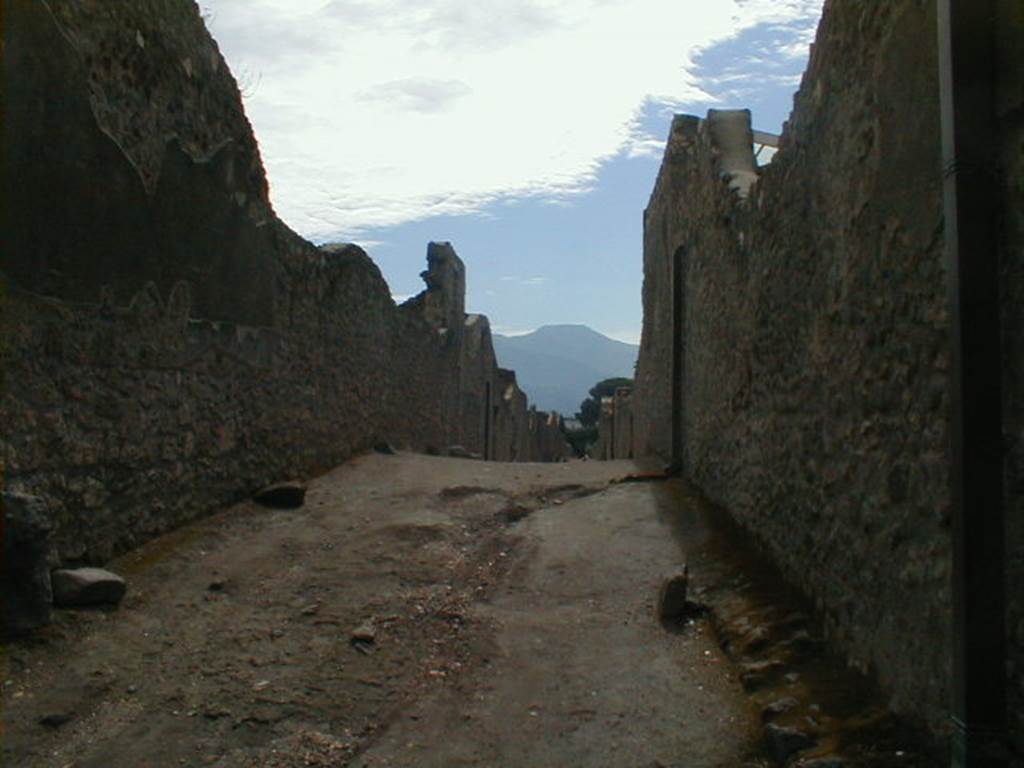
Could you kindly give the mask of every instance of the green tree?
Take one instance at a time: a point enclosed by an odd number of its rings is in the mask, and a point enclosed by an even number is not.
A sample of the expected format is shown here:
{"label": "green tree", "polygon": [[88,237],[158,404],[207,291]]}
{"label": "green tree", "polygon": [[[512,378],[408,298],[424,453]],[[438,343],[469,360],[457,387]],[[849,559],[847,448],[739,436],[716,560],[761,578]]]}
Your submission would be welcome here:
{"label": "green tree", "polygon": [[602,380],[589,390],[589,397],[581,402],[579,411],[575,417],[586,427],[596,427],[600,414],[600,404],[603,397],[612,396],[619,387],[633,387],[634,381],[630,378],[617,377]]}

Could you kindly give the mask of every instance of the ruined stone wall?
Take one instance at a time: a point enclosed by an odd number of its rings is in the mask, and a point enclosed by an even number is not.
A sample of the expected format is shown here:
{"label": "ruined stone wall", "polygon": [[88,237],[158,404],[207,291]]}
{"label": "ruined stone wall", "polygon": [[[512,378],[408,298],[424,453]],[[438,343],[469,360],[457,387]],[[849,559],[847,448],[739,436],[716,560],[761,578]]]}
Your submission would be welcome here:
{"label": "ruined stone wall", "polygon": [[[41,496],[52,510],[58,554],[66,562],[97,562],[275,481],[320,472],[383,440],[401,448],[442,450],[456,442],[482,455],[486,432],[494,443],[508,442],[486,404],[498,374],[487,319],[464,314],[465,267],[448,243],[430,244],[424,294],[397,308],[377,267],[357,246],[314,247],[281,224],[270,208],[262,165],[232,77],[203,26],[196,4],[185,0],[141,0],[137,3],[74,3],[69,0],[4,0],[4,197],[0,271],[5,292],[0,447],[7,489]],[[524,397],[515,401],[519,423],[528,421]],[[532,443],[521,458],[539,457],[541,448]]]}
{"label": "ruined stone wall", "polygon": [[95,303],[106,286],[117,303],[126,304],[144,282],[153,281],[164,296],[182,278],[193,285],[195,314],[202,317],[271,326],[279,317],[277,282],[282,278],[282,228],[272,214],[257,145],[242,109],[235,82],[214,41],[208,36],[195,3],[182,0],[141,0],[129,3],[82,3],[69,0],[4,0],[4,99],[2,200],[0,238],[4,275],[27,291]]}
{"label": "ruined stone wall", "polygon": [[528,420],[530,435],[530,461],[550,462],[566,460],[573,455],[572,449],[567,442],[561,429],[561,420],[558,412],[542,412],[531,408],[528,414]]}
{"label": "ruined stone wall", "polygon": [[601,397],[597,426],[598,430],[598,437],[592,450],[592,458],[605,461],[615,458],[614,449],[614,427],[615,423],[614,408],[614,398],[610,396]]}
{"label": "ruined stone wall", "polygon": [[632,388],[627,387],[619,387],[612,396],[602,398],[598,424],[598,439],[592,452],[593,458],[604,460],[633,458],[635,449],[633,398]]}
{"label": "ruined stone wall", "polygon": [[496,459],[495,446],[499,441],[499,427],[494,423],[499,394],[498,371],[488,319],[480,314],[464,316],[461,326],[463,337],[459,366],[461,401],[456,405],[460,409],[457,424],[459,432],[452,437],[454,442],[488,459]]}
{"label": "ruined stone wall", "polygon": [[[663,166],[645,216],[644,328],[635,395],[637,453],[669,456],[671,449],[673,343],[681,349],[683,467],[712,500],[730,510],[767,548],[787,574],[825,610],[831,634],[856,666],[875,673],[898,711],[922,716],[938,729],[944,727],[949,698],[950,596],[950,524],[946,459],[948,339],[943,262],[935,15],[933,4],[901,0],[868,3],[829,2],[778,154],[753,185],[749,114],[712,113],[706,122],[682,116],[674,120]],[[673,271],[677,270],[681,293],[678,334],[673,330]]]}
{"label": "ruined stone wall", "polygon": [[1011,733],[1019,752],[1024,753],[1024,368],[1024,215],[1024,47],[1019,43],[1024,32],[1024,6],[1014,0],[1002,0],[999,5],[1000,18],[998,47],[1000,76],[997,109],[1001,139],[998,165],[1004,196],[1003,258],[1001,275],[1004,358],[1004,392],[1006,453],[1007,581],[1008,612],[1007,620],[1010,684],[1008,688]]}
{"label": "ruined stone wall", "polygon": [[613,403],[613,426],[614,432],[613,457],[618,459],[633,458],[633,442],[634,438],[632,402],[632,388],[618,388],[615,393]]}
{"label": "ruined stone wall", "polygon": [[530,458],[533,452],[530,439],[527,397],[518,387],[515,372],[507,369],[498,369],[495,381],[496,392],[495,411],[495,430],[494,459],[500,461],[514,461]]}

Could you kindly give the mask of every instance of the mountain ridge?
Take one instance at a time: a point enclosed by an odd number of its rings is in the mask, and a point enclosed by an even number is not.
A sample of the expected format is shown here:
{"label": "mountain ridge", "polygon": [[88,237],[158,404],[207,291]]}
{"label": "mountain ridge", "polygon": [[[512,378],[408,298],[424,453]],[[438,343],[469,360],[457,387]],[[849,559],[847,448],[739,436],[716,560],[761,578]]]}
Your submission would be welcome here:
{"label": "mountain ridge", "polygon": [[499,366],[516,371],[519,386],[539,410],[555,410],[568,417],[574,415],[591,387],[602,379],[620,376],[633,378],[639,346],[612,339],[583,324],[555,324],[543,326],[527,334],[512,336],[492,334]]}

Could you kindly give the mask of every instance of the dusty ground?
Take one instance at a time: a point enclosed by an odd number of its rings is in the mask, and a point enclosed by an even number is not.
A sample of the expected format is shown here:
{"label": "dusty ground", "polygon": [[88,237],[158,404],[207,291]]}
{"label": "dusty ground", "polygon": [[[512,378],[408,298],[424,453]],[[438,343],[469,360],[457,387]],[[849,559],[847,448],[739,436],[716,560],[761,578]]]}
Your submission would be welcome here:
{"label": "dusty ground", "polygon": [[[780,687],[799,688],[801,706],[783,717],[826,721],[812,688],[772,667],[751,685],[747,631],[765,632],[751,617],[766,610],[706,548],[712,535],[699,523],[695,501],[660,483],[609,483],[636,469],[631,463],[499,464],[404,454],[361,457],[312,482],[303,508],[284,512],[242,504],[144,547],[109,566],[129,579],[129,595],[117,611],[59,612],[56,624],[32,640],[8,646],[4,686],[4,765],[67,768],[174,766],[603,766],[621,768],[765,766],[761,709],[779,696]],[[721,585],[703,590],[732,619],[718,628],[736,662],[723,654],[707,620],[695,621],[682,632],[667,632],[653,617],[659,581],[681,564],[689,536],[691,561]],[[354,629],[371,621],[374,642],[352,645]]]}
{"label": "dusty ground", "polygon": [[[362,457],[313,482],[301,510],[275,511],[244,504],[144,547],[110,566],[130,579],[129,596],[116,612],[61,612],[56,625],[33,642],[9,647],[4,746],[8,766],[314,766],[318,765],[641,766],[733,766],[742,764],[753,737],[753,714],[709,633],[667,634],[652,617],[659,580],[679,564],[682,556],[655,512],[649,486],[608,486],[608,481],[635,469],[626,463],[514,465],[404,455]],[[372,646],[352,646],[352,629],[371,619],[377,635]],[[58,727],[39,724],[47,715],[71,718]]]}

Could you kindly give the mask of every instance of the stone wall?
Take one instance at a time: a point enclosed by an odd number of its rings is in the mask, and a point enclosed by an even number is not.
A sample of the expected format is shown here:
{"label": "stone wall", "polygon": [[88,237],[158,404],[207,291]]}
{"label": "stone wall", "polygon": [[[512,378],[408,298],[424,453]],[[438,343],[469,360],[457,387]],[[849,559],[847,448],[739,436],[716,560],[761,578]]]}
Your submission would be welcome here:
{"label": "stone wall", "polygon": [[598,437],[591,452],[593,458],[599,460],[611,460],[615,458],[614,447],[614,427],[615,421],[614,400],[613,396],[603,396],[600,401],[597,426],[598,430]]}
{"label": "stone wall", "polygon": [[531,407],[528,413],[528,427],[529,433],[528,448],[531,460],[546,462],[564,461],[571,457],[573,453],[565,438],[561,428],[561,416],[556,412],[543,412]]}
{"label": "stone wall", "polygon": [[[754,171],[749,112],[711,112],[706,120],[681,116],[673,121],[663,164],[645,216],[644,327],[634,403],[637,453],[680,459],[684,472],[758,538],[792,580],[818,603],[833,638],[854,665],[878,678],[896,710],[923,718],[939,733],[948,727],[951,644],[951,511],[947,464],[949,347],[943,243],[935,4],[900,0],[867,4],[827,2],[815,45],[777,155],[769,166]],[[999,169],[1007,200],[1003,269],[1006,381],[1009,690],[1012,736],[1021,747],[1024,718],[1024,509],[1024,414],[1020,370],[1024,340],[1024,186],[1024,58],[1018,44],[1024,21],[1022,6],[1000,3],[1000,116],[1003,139]],[[673,423],[677,424],[679,456],[673,456]],[[681,384],[673,405],[673,376]]]}
{"label": "stone wall", "polygon": [[624,459],[634,458],[634,435],[633,390],[629,387],[621,387],[616,389],[613,396],[602,398],[601,407],[598,423],[598,438],[593,451],[593,457],[601,460]]}
{"label": "stone wall", "polygon": [[4,195],[2,241],[4,390],[0,404],[0,447],[7,489],[42,497],[52,513],[58,554],[66,563],[95,563],[277,480],[314,474],[384,440],[399,448],[440,451],[456,444],[492,459],[497,445],[516,445],[515,459],[550,457],[553,447],[529,431],[532,415],[518,389],[504,406],[507,419],[498,424],[492,400],[505,380],[497,369],[487,318],[465,315],[465,266],[448,243],[429,244],[425,292],[397,308],[378,269],[363,251],[351,245],[315,247],[294,234],[272,214],[258,150],[232,77],[191,1],[141,0],[137,3],[75,3],[68,0],[4,0],[5,44]]}
{"label": "stone wall", "polygon": [[823,608],[833,638],[856,666],[877,676],[898,711],[920,715],[937,728],[944,727],[949,700],[950,556],[946,457],[948,339],[944,281],[935,16],[933,4],[901,0],[882,0],[868,4],[829,2],[779,151],[771,164],[755,172],[749,112],[711,112],[706,120],[678,116],[673,123],[665,157],[645,218],[644,326],[635,397],[637,453],[672,458],[672,369],[682,380],[679,413],[683,467],[712,500],[730,510],[769,550],[786,573]]}
{"label": "stone wall", "polygon": [[515,461],[520,457],[530,455],[530,437],[528,407],[526,395],[519,389],[514,371],[499,368],[495,384],[495,429],[496,437],[493,449],[495,459],[499,461]]}

